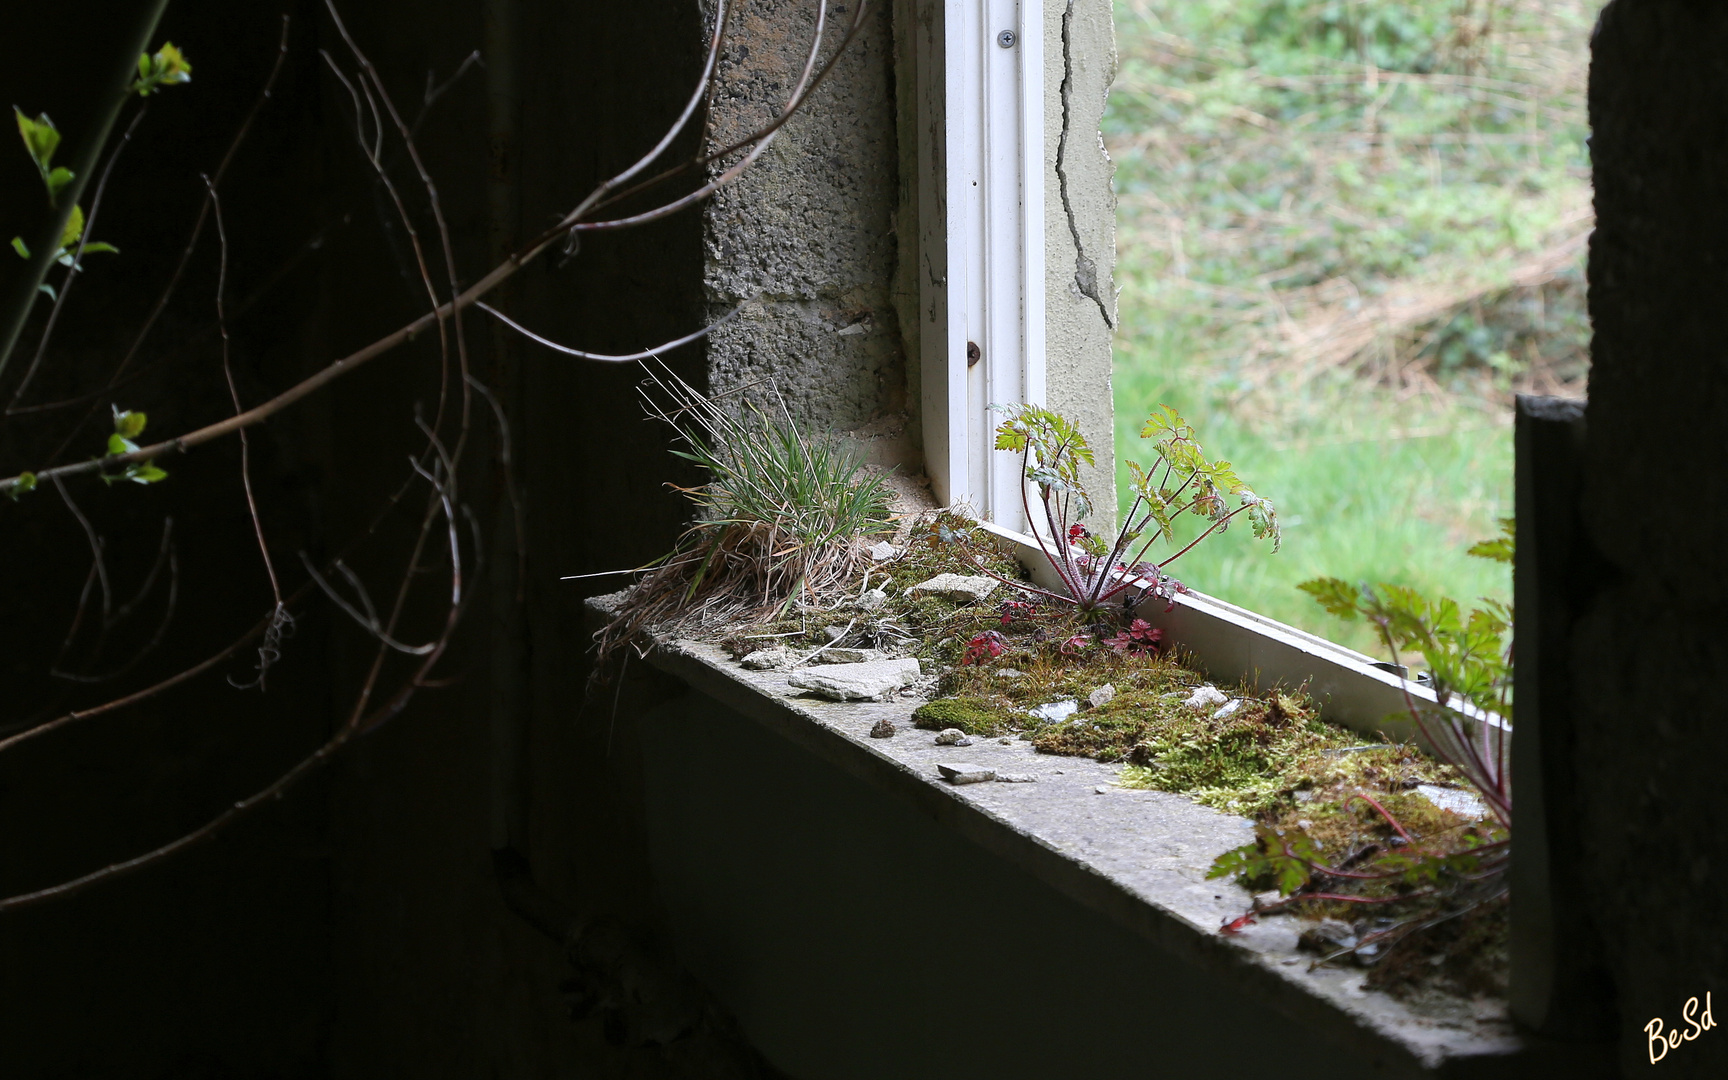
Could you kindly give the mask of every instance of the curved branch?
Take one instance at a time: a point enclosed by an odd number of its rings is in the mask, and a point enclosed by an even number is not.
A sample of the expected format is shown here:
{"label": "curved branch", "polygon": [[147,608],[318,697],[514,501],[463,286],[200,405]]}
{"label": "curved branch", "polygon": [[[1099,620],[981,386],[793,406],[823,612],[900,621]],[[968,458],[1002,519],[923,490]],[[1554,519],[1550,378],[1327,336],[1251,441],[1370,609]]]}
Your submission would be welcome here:
{"label": "curved branch", "polygon": [[511,329],[539,344],[563,354],[597,362],[626,362],[652,358],[658,359],[660,354],[701,339],[730,322],[743,310],[743,304],[736,305],[732,311],[719,320],[683,337],[637,353],[618,355],[592,353],[567,347],[534,333],[484,302],[475,304],[478,308],[492,315]]}

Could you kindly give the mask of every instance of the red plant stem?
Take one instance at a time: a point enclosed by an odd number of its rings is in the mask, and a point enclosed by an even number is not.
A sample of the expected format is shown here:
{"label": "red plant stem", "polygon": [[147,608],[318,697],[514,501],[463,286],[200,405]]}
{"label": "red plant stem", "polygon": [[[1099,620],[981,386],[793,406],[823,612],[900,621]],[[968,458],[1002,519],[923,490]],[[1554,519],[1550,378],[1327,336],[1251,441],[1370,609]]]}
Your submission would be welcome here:
{"label": "red plant stem", "polygon": [[1344,804],[1346,808],[1352,800],[1359,799],[1367,803],[1375,809],[1407,843],[1414,844],[1415,842],[1392,814],[1388,811],[1374,798],[1364,793],[1357,792],[1346,798]]}

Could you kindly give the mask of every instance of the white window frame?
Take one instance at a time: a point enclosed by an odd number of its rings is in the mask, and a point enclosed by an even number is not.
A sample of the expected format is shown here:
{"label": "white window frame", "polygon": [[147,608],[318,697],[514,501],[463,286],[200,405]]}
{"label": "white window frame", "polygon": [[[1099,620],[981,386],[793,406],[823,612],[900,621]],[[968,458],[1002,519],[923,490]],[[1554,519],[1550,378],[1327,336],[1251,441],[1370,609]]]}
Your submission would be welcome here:
{"label": "white window frame", "polygon": [[[1045,269],[1044,7],[1047,0],[910,0],[915,26],[917,181],[921,386],[926,469],[940,504],[969,506],[991,534],[1048,588],[1062,587],[1032,531],[1045,532],[1045,522],[1027,521],[1022,498],[1026,485],[1017,456],[994,452],[995,419],[988,406],[1018,402],[1044,405],[1046,384]],[[1376,667],[1371,657],[1202,593],[1180,594],[1168,611],[1162,599],[1143,604],[1139,614],[1163,629],[1217,679],[1255,676],[1264,683],[1307,684],[1329,718],[1370,736],[1418,739],[1414,724],[1397,718],[1412,700],[1436,705],[1433,692]],[[999,39],[1004,30],[1015,35],[1010,45]]]}
{"label": "white window frame", "polygon": [[918,206],[923,258],[921,324],[922,395],[927,469],[940,502],[970,506],[981,518],[1018,532],[1027,532],[1018,462],[993,451],[995,422],[989,406],[1020,402],[1041,404],[1045,401],[1044,212],[1044,0],[918,0],[919,159]]}

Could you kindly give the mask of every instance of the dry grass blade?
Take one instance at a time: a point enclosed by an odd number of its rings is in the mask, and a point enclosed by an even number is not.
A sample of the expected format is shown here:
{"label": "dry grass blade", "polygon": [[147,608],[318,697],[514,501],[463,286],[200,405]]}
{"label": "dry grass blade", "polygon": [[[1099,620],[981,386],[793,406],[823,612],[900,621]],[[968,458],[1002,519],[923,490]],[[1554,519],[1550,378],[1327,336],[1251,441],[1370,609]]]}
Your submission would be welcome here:
{"label": "dry grass blade", "polygon": [[672,452],[707,469],[710,482],[684,491],[698,507],[698,517],[670,554],[647,569],[647,576],[631,590],[617,615],[596,637],[602,667],[614,650],[648,628],[679,629],[725,622],[749,625],[773,619],[794,603],[815,605],[854,576],[869,561],[862,540],[891,529],[888,488],[880,475],[866,472],[856,451],[835,439],[805,434],[778,397],[773,412],[748,403],[735,413],[694,389],[662,364],[643,387],[649,415],[671,426],[684,448]]}

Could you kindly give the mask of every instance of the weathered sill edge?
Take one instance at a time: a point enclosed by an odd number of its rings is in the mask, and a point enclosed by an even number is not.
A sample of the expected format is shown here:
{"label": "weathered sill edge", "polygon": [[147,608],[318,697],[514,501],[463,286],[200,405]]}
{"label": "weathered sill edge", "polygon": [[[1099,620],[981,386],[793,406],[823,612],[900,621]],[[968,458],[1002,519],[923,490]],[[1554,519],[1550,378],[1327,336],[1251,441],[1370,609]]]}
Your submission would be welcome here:
{"label": "weathered sill edge", "polygon": [[[785,673],[750,673],[731,664],[717,648],[698,643],[662,641],[647,655],[650,664],[956,831],[1084,905],[1103,914],[1164,949],[1202,968],[1300,1024],[1314,1025],[1367,1058],[1408,1075],[1429,1076],[1490,1058],[1524,1057],[1533,1047],[1500,1019],[1453,1024],[1422,1015],[1387,995],[1356,990],[1362,973],[1329,969],[1308,973],[1309,956],[1294,951],[1294,931],[1283,925],[1256,927],[1236,938],[1224,938],[1200,916],[1182,914],[1041,834],[1035,822],[1019,823],[979,802],[981,794],[1006,785],[950,786],[889,755],[864,733],[875,720],[887,717],[909,730],[913,703],[841,704],[786,698]],[[1095,762],[1066,758],[1052,760],[1070,770],[1083,768],[1099,774],[1081,783],[1108,782],[1115,770]],[[1213,914],[1238,915],[1244,905],[1240,891],[1231,888]],[[606,610],[601,598],[590,603],[597,614]]]}

